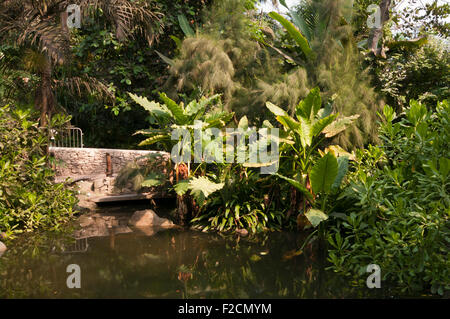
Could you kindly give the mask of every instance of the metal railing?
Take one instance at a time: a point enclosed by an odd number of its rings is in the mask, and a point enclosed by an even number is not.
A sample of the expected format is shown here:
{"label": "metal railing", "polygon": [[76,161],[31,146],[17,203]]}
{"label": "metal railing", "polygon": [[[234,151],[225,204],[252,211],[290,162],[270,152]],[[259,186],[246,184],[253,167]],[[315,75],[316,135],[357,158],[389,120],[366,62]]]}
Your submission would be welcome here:
{"label": "metal railing", "polygon": [[77,127],[71,127],[66,129],[60,130],[52,130],[51,134],[52,134],[50,142],[50,146],[55,147],[63,147],[82,148],[84,147],[83,140],[83,133],[81,129]]}

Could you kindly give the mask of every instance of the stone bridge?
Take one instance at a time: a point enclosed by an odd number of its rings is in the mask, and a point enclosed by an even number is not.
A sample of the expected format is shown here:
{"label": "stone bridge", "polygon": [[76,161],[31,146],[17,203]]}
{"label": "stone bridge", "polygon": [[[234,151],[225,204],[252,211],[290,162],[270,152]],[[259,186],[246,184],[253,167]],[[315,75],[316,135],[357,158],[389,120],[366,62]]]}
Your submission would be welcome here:
{"label": "stone bridge", "polygon": [[166,165],[170,159],[170,154],[165,152],[140,150],[132,150],[73,147],[49,147],[50,154],[54,159],[52,166],[56,174],[55,181],[77,184],[79,192],[80,206],[93,208],[95,203],[158,198],[164,198],[168,197],[167,193],[163,191],[148,190],[145,192],[136,192],[130,182],[126,183],[120,187],[116,186],[116,178],[122,174],[124,169],[132,167],[138,168],[149,164],[149,161],[156,163],[155,170],[161,170],[166,173]]}

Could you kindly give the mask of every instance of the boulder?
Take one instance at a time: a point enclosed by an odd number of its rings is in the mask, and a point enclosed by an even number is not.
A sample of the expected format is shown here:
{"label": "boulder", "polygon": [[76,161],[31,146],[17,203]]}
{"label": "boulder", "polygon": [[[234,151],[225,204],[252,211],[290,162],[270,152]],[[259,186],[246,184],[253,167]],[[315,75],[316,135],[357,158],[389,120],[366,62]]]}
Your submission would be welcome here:
{"label": "boulder", "polygon": [[79,221],[80,226],[84,228],[85,227],[87,227],[93,224],[94,223],[94,219],[91,216],[83,215],[81,216],[80,216],[78,221]]}
{"label": "boulder", "polygon": [[4,244],[0,241],[0,258],[7,249],[6,245]]}
{"label": "boulder", "polygon": [[175,226],[172,221],[168,220],[169,219],[159,217],[154,211],[149,209],[149,210],[136,211],[132,216],[129,221],[129,225],[137,227],[146,227],[150,226],[165,227],[173,227]]}

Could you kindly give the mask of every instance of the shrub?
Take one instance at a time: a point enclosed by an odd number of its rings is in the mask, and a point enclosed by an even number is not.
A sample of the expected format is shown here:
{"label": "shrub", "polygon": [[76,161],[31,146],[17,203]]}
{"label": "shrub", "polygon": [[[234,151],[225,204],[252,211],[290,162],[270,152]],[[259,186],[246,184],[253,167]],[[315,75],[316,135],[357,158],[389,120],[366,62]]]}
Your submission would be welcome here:
{"label": "shrub", "polygon": [[383,141],[383,145],[359,152],[357,168],[346,194],[347,198],[357,203],[357,209],[344,219],[327,237],[331,246],[329,253],[330,268],[337,272],[354,276],[365,273],[367,265],[374,263],[380,265],[383,280],[404,292],[430,290],[441,295],[450,288],[449,281],[450,260],[448,254],[450,239],[449,215],[450,199],[449,195],[450,181],[450,146],[450,110],[448,101],[439,102],[435,112],[427,111],[426,106],[412,99],[404,117],[397,116],[389,105],[384,108],[385,123],[382,124],[380,137]]}
{"label": "shrub", "polygon": [[[63,184],[52,183],[53,173],[48,166],[47,145],[48,139],[43,128],[38,127],[38,123],[32,120],[30,112],[19,110],[9,106],[0,108],[0,148],[1,152],[0,165],[0,230],[6,232],[8,237],[16,233],[38,229],[58,230],[64,222],[69,220],[73,214],[72,209],[76,202],[73,192],[65,188]],[[56,115],[52,121],[52,126],[60,125],[68,120]]]}

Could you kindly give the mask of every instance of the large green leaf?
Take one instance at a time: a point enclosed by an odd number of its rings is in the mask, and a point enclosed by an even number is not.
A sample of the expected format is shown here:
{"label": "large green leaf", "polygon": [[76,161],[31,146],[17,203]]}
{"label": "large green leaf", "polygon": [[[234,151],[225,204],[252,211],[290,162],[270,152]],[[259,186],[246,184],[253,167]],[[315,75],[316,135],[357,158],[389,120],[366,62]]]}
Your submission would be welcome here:
{"label": "large green leaf", "polygon": [[284,116],[288,115],[286,111],[285,111],[279,107],[270,102],[266,102],[266,107],[276,116]]}
{"label": "large green leaf", "polygon": [[178,18],[179,24],[182,30],[186,36],[194,36],[195,34],[194,30],[191,27],[187,19],[184,15],[178,15]]}
{"label": "large green leaf", "polygon": [[174,189],[177,194],[178,195],[182,196],[183,195],[189,190],[189,180],[181,180],[176,184],[174,185]]}
{"label": "large green leaf", "polygon": [[276,118],[278,122],[282,124],[285,128],[289,130],[296,131],[300,128],[300,123],[294,120],[294,119],[287,115],[283,116],[277,116]]}
{"label": "large green leaf", "polygon": [[333,190],[338,189],[341,184],[343,179],[347,173],[348,169],[348,166],[349,158],[345,156],[342,156],[337,158],[338,166],[338,173],[331,187]]}
{"label": "large green leaf", "polygon": [[147,98],[138,96],[131,93],[128,93],[131,98],[138,104],[140,105],[150,113],[153,115],[162,119],[166,119],[171,117],[171,113],[170,112],[165,106],[153,101],[148,101],[148,99]]}
{"label": "large green leaf", "polygon": [[299,102],[299,103],[296,107],[296,115],[298,119],[302,118],[306,119],[313,120],[315,116],[319,111],[321,107],[321,102],[320,91],[318,87],[311,89],[309,93],[306,98]]}
{"label": "large green leaf", "polygon": [[304,148],[311,145],[313,136],[312,133],[312,128],[313,128],[310,120],[308,119],[302,118],[300,117],[299,121],[300,123],[300,127],[298,131],[297,129],[297,134],[299,134],[301,143],[303,148]]}
{"label": "large green leaf", "polygon": [[312,136],[314,137],[318,135],[329,125],[335,120],[337,116],[336,114],[333,114],[314,122],[312,129]]}
{"label": "large green leaf", "polygon": [[197,119],[204,114],[208,105],[213,104],[211,103],[220,97],[219,93],[214,95],[209,97],[204,97],[204,96],[198,101],[194,100],[189,103],[186,107],[184,111],[187,116],[191,116],[195,115],[196,120]]}
{"label": "large green leaf", "polygon": [[312,188],[315,193],[324,192],[326,193],[330,191],[332,185],[336,178],[338,174],[338,163],[336,158],[333,154],[329,152],[324,156],[320,159],[317,162],[313,167],[310,174],[310,180]]}
{"label": "large green leaf", "polygon": [[223,188],[224,183],[215,183],[211,181],[205,176],[201,176],[199,177],[193,177],[189,182],[189,188],[192,194],[197,201],[200,206],[206,198],[211,194]]}
{"label": "large green leaf", "polygon": [[205,122],[208,123],[208,127],[215,127],[219,128],[223,127],[231,120],[234,115],[233,111],[232,113],[218,109],[215,109],[210,111],[205,115]]}
{"label": "large green leaf", "polygon": [[191,100],[186,106],[184,110],[184,114],[187,116],[191,117],[196,115],[200,112],[205,110],[203,109],[202,111],[202,105],[196,100]]}
{"label": "large green leaf", "polygon": [[165,93],[160,93],[160,99],[161,99],[172,114],[176,122],[176,124],[186,124],[187,120],[187,116],[184,113],[184,112],[183,108],[174,101],[168,97]]}
{"label": "large green leaf", "polygon": [[164,174],[152,172],[153,173],[151,173],[145,177],[144,181],[141,184],[142,187],[153,187],[158,186],[163,184],[166,178]]}
{"label": "large green leaf", "polygon": [[283,176],[284,175],[274,174],[277,176],[282,179],[286,180],[288,182],[298,190],[300,191],[311,201],[313,200],[313,196],[312,195],[305,186],[300,183],[299,181]]}
{"label": "large green leaf", "polygon": [[359,118],[359,115],[352,115],[354,116],[344,117],[336,120],[326,127],[323,131],[323,132],[327,138],[333,137],[334,136],[340,133],[350,126],[355,120]]}
{"label": "large green leaf", "polygon": [[165,135],[157,134],[146,139],[139,143],[139,146],[151,145],[157,143],[157,142],[170,141],[170,137],[169,135]]}
{"label": "large green leaf", "polygon": [[269,16],[277,21],[286,29],[289,34],[297,44],[308,59],[312,56],[312,51],[307,40],[298,29],[297,27],[285,18],[276,12],[273,11],[269,13]]}
{"label": "large green leaf", "polygon": [[314,227],[316,227],[323,221],[328,219],[328,217],[325,213],[320,210],[316,209],[310,209],[305,215]]}
{"label": "large green leaf", "polygon": [[296,26],[297,26],[301,33],[305,36],[308,41],[311,41],[312,37],[311,35],[311,31],[308,25],[308,24],[304,18],[296,13],[295,11],[291,10],[288,13],[291,18]]}

